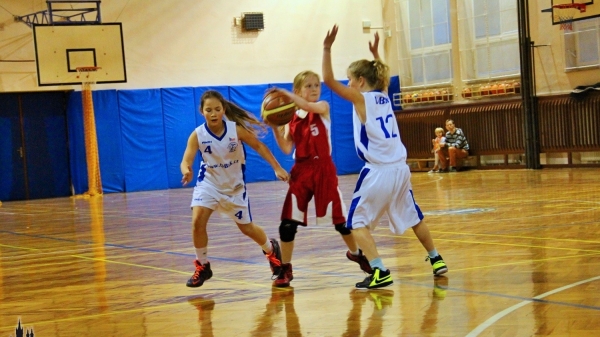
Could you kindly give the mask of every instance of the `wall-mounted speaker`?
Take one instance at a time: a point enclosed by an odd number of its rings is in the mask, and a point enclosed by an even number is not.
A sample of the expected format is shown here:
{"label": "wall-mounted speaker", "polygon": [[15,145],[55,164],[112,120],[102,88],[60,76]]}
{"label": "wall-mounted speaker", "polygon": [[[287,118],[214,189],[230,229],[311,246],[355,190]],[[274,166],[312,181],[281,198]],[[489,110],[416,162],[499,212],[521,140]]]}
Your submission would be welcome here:
{"label": "wall-mounted speaker", "polygon": [[263,30],[264,28],[264,20],[263,13],[252,12],[250,13],[243,13],[242,18],[242,28],[247,31],[254,31]]}

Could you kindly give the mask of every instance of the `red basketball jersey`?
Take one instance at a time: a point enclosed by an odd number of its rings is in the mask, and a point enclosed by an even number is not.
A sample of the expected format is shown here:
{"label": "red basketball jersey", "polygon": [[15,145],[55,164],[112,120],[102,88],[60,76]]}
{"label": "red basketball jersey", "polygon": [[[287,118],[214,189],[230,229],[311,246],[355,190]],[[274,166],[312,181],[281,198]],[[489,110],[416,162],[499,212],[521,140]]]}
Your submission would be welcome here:
{"label": "red basketball jersey", "polygon": [[[308,159],[312,159],[316,157],[323,159],[327,158],[331,156],[330,127],[330,121],[317,114],[309,112],[307,113],[302,110],[298,110],[289,124],[290,134],[295,145],[295,161],[301,161]],[[305,113],[304,119],[302,117]]]}

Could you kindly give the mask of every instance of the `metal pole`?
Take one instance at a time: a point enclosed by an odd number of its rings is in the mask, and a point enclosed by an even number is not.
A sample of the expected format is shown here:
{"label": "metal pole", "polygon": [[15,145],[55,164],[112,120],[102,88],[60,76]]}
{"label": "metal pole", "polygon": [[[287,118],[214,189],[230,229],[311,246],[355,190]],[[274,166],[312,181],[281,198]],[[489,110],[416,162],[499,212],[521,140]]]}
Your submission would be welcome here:
{"label": "metal pole", "polygon": [[530,37],[529,14],[529,0],[517,0],[520,57],[521,67],[521,82],[522,104],[524,119],[524,134],[526,162],[526,167],[532,169],[540,169],[540,150],[539,145],[538,122],[537,97],[535,91],[535,84],[533,50],[533,42]]}

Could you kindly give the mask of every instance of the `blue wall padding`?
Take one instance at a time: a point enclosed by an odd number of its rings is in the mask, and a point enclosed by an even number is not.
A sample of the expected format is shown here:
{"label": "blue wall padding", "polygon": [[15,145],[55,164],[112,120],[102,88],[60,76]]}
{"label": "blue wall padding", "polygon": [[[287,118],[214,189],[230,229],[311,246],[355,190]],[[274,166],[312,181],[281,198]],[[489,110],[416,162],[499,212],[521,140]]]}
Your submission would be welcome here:
{"label": "blue wall padding", "polygon": [[[125,174],[123,163],[122,145],[121,140],[122,136],[117,95],[117,90],[102,90],[91,92],[94,105],[94,110],[102,185],[104,193],[125,192]],[[73,188],[76,194],[81,194],[89,190],[88,181],[83,120],[83,112],[81,92],[73,92],[69,98],[67,114],[69,129],[70,164]]]}
{"label": "blue wall padding", "polygon": [[122,139],[123,138],[120,120],[120,113],[118,95],[116,90],[102,90],[93,92],[93,96],[100,163],[101,178],[104,192],[122,192],[126,191],[124,161]]}
{"label": "blue wall padding", "polygon": [[[179,167],[190,133],[205,121],[199,109],[201,95],[208,90],[216,90],[229,100],[260,118],[262,98],[269,87],[278,87],[292,91],[292,83],[274,83],[257,85],[192,87],[135,90],[97,90],[93,92],[96,128],[103,189],[104,193],[141,191],[181,187],[181,175]],[[30,150],[27,160],[38,163],[29,167],[31,172],[29,179],[37,194],[31,198],[62,195],[68,183],[68,172],[70,167],[71,184],[76,194],[85,193],[88,189],[81,91],[68,94],[66,130],[64,118],[55,113],[63,108],[56,102],[64,102],[64,97],[50,97],[46,99],[24,99],[23,109],[42,112],[38,121],[26,121],[24,127],[28,129],[45,130],[41,135],[27,140],[33,146],[41,146],[45,154],[35,155]],[[0,174],[1,178],[0,200],[18,200],[26,197],[13,194],[24,189],[10,187],[16,185],[24,185],[23,168],[18,166],[13,149],[20,136],[20,129],[14,129],[19,122],[18,115],[10,116],[5,111],[18,111],[16,96],[2,95],[1,105],[8,108],[0,111]],[[352,105],[335,94],[326,86],[322,85],[322,99],[328,101],[331,107],[332,155],[339,174],[358,173],[363,164],[355,152],[352,129]],[[245,146],[247,157],[246,182],[276,180],[272,167],[249,146]],[[294,162],[291,154],[287,155],[280,150],[274,138],[272,129],[268,128],[260,140],[267,145],[284,169],[290,170]],[[399,76],[392,76],[388,92],[393,103],[393,94],[400,92]],[[201,155],[199,152],[193,165],[194,175],[198,172]],[[64,140],[61,134],[68,134],[68,152],[60,145]],[[36,167],[44,167],[44,184],[37,177],[42,177],[41,173],[35,174]],[[58,160],[61,156],[70,158],[68,165]],[[401,106],[393,105],[394,110],[401,110]]]}
{"label": "blue wall padding", "polygon": [[168,181],[165,137],[162,106],[160,89],[148,89],[144,90],[130,90],[118,91],[118,98],[122,132],[123,158],[126,187],[127,192],[164,189],[168,188]]}
{"label": "blue wall padding", "polygon": [[[162,106],[164,121],[168,183],[168,188],[175,188],[182,187],[181,180],[182,176],[180,166],[189,136],[196,127],[196,112],[194,94],[194,89],[189,86],[184,88],[176,88],[162,89]],[[194,174],[198,172],[198,155],[192,167]]]}
{"label": "blue wall padding", "polygon": [[[216,90],[229,100],[261,119],[260,113],[263,96],[269,87],[277,87],[292,90],[292,83],[277,83],[256,85],[192,87],[134,90],[106,90],[93,92],[102,179],[104,192],[130,192],[181,187],[181,175],[179,166],[190,134],[198,126],[205,122],[199,110],[200,98],[206,90]],[[339,174],[358,173],[363,164],[355,152],[352,129],[352,105],[332,92],[329,88],[323,85],[321,99],[328,101],[331,108],[332,131],[331,138],[333,148],[332,155]],[[81,96],[80,91],[70,94],[67,111],[72,184],[77,194],[87,191],[87,171],[85,159]],[[246,182],[271,181],[276,179],[271,166],[249,146],[245,146],[247,157]],[[281,165],[289,172],[294,162],[292,156],[282,153],[274,138],[273,131],[269,128],[260,140],[267,145]],[[193,168],[195,176],[198,171],[201,154],[198,152]],[[395,83],[392,77],[390,97]]]}
{"label": "blue wall padding", "polygon": [[[264,85],[249,85],[230,87],[229,92],[231,101],[243,109],[252,113],[256,117],[260,119],[260,113],[263,96],[269,85]],[[246,171],[245,176],[246,182],[269,181],[276,179],[274,172],[270,165],[256,152],[248,145],[244,144],[246,155]],[[258,139],[268,146],[272,151],[276,145],[272,134],[269,134],[263,137]]]}

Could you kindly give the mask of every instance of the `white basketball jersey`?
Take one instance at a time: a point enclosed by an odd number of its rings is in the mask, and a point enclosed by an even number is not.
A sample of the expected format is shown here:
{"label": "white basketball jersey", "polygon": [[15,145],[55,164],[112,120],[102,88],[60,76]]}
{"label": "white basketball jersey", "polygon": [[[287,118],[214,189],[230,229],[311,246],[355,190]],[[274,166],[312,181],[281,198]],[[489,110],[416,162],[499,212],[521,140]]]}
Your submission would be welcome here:
{"label": "white basketball jersey", "polygon": [[362,93],[365,99],[366,116],[365,125],[362,124],[354,108],[353,109],[353,122],[355,146],[359,157],[366,162],[374,164],[388,164],[405,163],[407,155],[405,147],[401,141],[398,125],[388,96],[381,92],[374,91]]}
{"label": "white basketball jersey", "polygon": [[198,138],[199,148],[202,158],[197,180],[197,185],[203,182],[208,183],[215,187],[220,193],[231,195],[242,192],[245,185],[244,177],[245,165],[245,150],[237,135],[236,127],[236,123],[231,121],[224,121],[225,129],[224,133],[219,137],[212,133],[205,123],[195,129]]}

